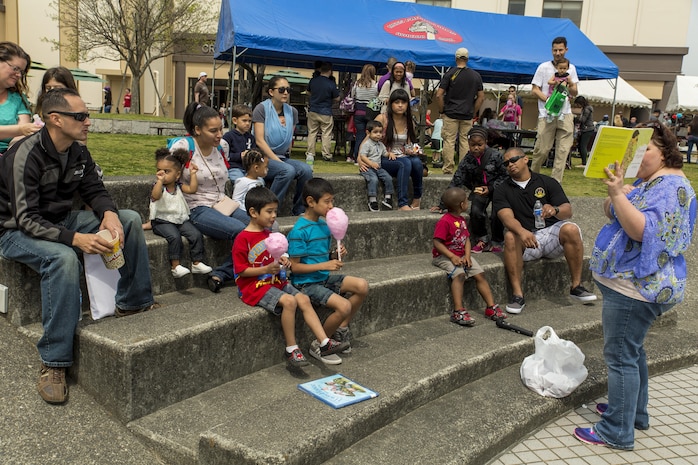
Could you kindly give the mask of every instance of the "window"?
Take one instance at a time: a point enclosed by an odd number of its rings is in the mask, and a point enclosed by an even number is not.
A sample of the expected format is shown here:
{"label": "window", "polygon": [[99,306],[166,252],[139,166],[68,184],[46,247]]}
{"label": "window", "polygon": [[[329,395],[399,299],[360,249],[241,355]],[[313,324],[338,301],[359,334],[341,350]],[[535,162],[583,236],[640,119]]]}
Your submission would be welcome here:
{"label": "window", "polygon": [[453,5],[451,5],[451,0],[416,0],[416,3],[421,4],[436,6],[445,7],[449,8]]}
{"label": "window", "polygon": [[509,0],[508,12],[507,13],[511,15],[521,15],[523,16],[525,12],[525,8],[526,0]]}
{"label": "window", "polygon": [[544,0],[542,16],[544,17],[559,18],[568,18],[579,27],[581,22],[582,4],[583,6],[582,0],[560,0],[556,1]]}

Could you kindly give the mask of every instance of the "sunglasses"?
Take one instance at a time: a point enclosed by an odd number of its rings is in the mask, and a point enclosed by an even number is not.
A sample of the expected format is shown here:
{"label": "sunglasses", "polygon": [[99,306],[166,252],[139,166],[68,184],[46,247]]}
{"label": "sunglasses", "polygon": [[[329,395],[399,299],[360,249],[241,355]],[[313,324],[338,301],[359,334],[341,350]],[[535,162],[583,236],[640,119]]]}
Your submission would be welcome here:
{"label": "sunglasses", "polygon": [[519,155],[503,161],[503,163],[505,166],[509,166],[510,164],[515,163],[521,159],[525,157],[525,155]]}
{"label": "sunglasses", "polygon": [[274,89],[277,90],[280,94],[286,93],[291,93],[291,87],[278,87]]}
{"label": "sunglasses", "polygon": [[7,61],[4,61],[10,68],[14,74],[19,74],[17,75],[23,76],[25,73],[23,69],[17,66],[15,66],[11,64]]}
{"label": "sunglasses", "polygon": [[89,112],[74,112],[56,111],[52,111],[47,114],[50,114],[55,113],[59,114],[72,117],[73,118],[78,122],[82,122],[89,118],[90,115]]}

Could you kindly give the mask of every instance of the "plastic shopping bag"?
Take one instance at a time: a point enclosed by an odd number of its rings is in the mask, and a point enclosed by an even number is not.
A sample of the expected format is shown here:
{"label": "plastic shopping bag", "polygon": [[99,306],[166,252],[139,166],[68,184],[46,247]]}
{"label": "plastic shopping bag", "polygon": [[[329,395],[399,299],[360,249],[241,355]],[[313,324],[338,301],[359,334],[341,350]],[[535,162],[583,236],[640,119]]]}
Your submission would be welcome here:
{"label": "plastic shopping bag", "polygon": [[562,398],[570,394],[587,378],[588,372],[584,364],[585,357],[581,350],[572,342],[559,338],[551,327],[545,326],[539,329],[535,335],[535,353],[525,358],[520,369],[521,379],[528,388],[541,395],[548,397]]}

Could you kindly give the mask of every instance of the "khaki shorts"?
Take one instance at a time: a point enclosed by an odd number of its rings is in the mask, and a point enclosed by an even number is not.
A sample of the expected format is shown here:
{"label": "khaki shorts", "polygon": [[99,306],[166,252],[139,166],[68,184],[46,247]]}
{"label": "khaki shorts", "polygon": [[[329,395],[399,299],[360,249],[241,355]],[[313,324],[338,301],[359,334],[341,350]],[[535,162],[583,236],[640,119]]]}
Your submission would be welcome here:
{"label": "khaki shorts", "polygon": [[485,272],[475,259],[471,257],[471,267],[466,269],[460,266],[454,266],[450,259],[443,255],[440,255],[432,259],[432,264],[437,267],[442,269],[448,273],[448,277],[452,278],[461,274],[465,274],[465,280],[476,275]]}

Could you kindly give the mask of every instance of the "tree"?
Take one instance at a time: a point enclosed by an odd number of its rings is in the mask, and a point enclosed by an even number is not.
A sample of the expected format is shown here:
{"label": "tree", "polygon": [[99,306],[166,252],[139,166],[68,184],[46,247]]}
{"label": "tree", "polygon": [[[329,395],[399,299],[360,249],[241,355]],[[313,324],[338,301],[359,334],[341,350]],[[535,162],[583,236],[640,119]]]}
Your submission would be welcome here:
{"label": "tree", "polygon": [[212,15],[211,8],[206,0],[54,0],[53,5],[64,33],[63,41],[53,43],[66,52],[71,60],[82,59],[88,61],[99,58],[123,60],[132,74],[132,111],[140,114],[140,87],[141,79],[154,61],[173,54],[177,48],[192,46],[204,40],[204,34],[215,29],[216,14]]}

